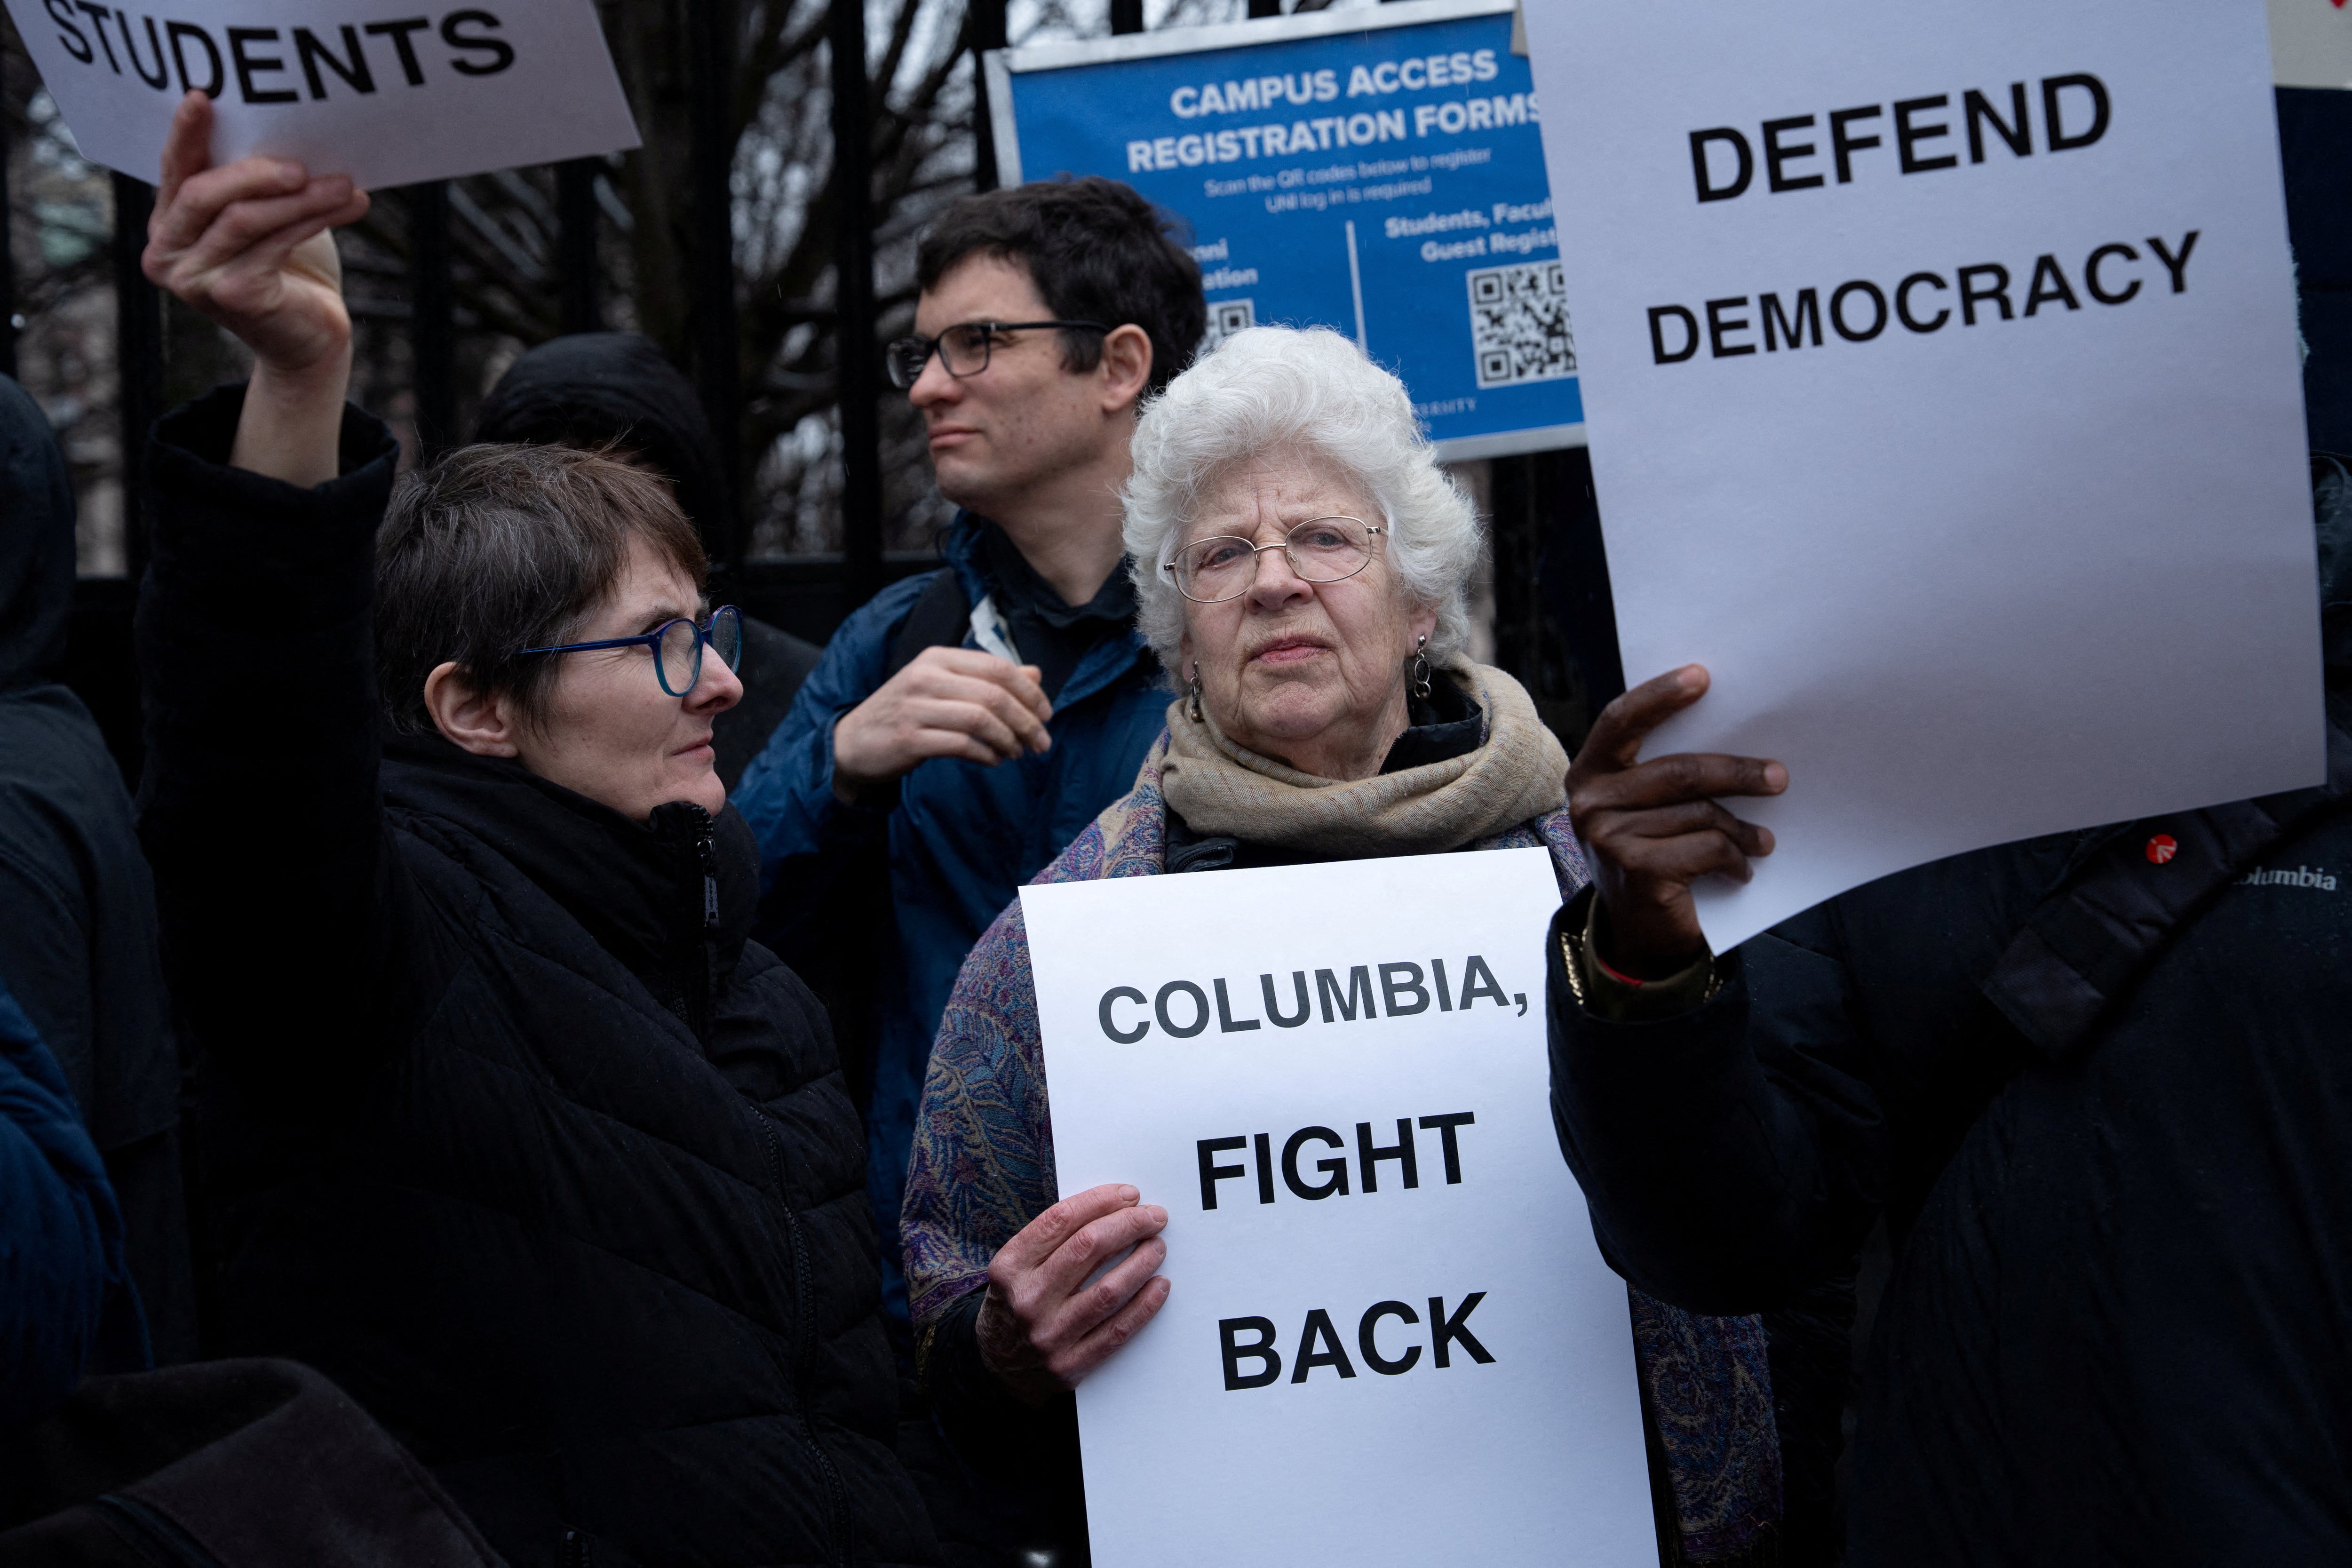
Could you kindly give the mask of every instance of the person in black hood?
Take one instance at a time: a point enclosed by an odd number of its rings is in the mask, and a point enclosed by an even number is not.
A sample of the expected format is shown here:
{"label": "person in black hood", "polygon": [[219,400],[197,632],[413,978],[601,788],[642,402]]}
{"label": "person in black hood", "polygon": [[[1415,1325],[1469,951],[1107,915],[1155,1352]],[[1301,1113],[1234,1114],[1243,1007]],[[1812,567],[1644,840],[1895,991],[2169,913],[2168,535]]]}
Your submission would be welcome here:
{"label": "person in black hood", "polygon": [[[681,509],[709,546],[721,519],[733,512],[732,490],[710,423],[692,385],[649,339],[635,333],[599,332],[562,336],[530,350],[511,365],[486,398],[477,419],[474,440],[484,443],[562,444],[593,450],[609,449],[668,479]],[[788,712],[800,685],[821,658],[821,647],[746,616],[740,672],[745,696],[714,722],[718,774],[730,790]]]}
{"label": "person in black hood", "polygon": [[1898,873],[1831,900],[1717,959],[1691,921],[1686,882],[1706,867],[1736,872],[1770,844],[1707,796],[1777,793],[1776,763],[1712,755],[1633,760],[1645,730],[1705,689],[1695,668],[1674,672],[1612,702],[1571,772],[1571,805],[1598,889],[1562,910],[1549,942],[1554,1116],[1605,1253],[1640,1288],[1699,1312],[1774,1309],[1834,1276],[1883,1215],[1893,1260],[1861,1366],[1846,1561],[1856,1568],[2030,1563],[2341,1564],[2352,1561],[2352,471],[2337,458],[2313,458],[2326,679],[2326,783],[2317,787],[1987,848]]}
{"label": "person in black hood", "polygon": [[703,552],[667,486],[635,466],[561,447],[469,447],[394,489],[396,448],[383,425],[343,403],[352,351],[331,228],[366,211],[349,182],[265,157],[208,168],[209,101],[192,92],[176,113],[144,268],[255,349],[254,376],[167,416],[148,448],[154,551],[138,616],[152,759],[145,820],[173,980],[203,1052],[202,1101],[222,1241],[225,1351],[291,1357],[321,1370],[404,1442],[512,1564],[919,1564],[937,1555],[922,1505],[893,1452],[898,1410],[856,1117],[822,1010],[796,976],[746,936],[758,896],[754,845],[712,771],[711,720],[740,699],[731,612],[702,604]]}
{"label": "person in black hood", "polygon": [[[16,382],[0,376],[0,972],[54,1056],[107,1167],[127,1226],[124,1247],[160,1359],[168,1363],[194,1358],[196,1331],[178,1136],[181,1072],[158,949],[154,894],[121,776],[86,707],[61,681],[76,571],[75,502],[64,458],[39,408]],[[93,1371],[131,1370],[101,1363]]]}

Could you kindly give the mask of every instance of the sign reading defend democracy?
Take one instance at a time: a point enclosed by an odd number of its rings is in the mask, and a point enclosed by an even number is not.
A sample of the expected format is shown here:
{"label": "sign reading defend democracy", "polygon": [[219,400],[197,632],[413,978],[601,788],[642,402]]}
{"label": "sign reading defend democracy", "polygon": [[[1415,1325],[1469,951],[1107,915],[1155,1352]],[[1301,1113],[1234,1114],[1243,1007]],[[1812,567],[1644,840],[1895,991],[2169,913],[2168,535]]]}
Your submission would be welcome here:
{"label": "sign reading defend democracy", "polygon": [[1545,184],[1538,100],[1525,59],[1512,55],[1510,0],[1406,0],[1398,4],[992,52],[987,61],[999,162],[1007,181],[1094,174],[1122,180],[1191,224],[1210,309],[1210,341],[1250,324],[1323,325],[1348,334],[1406,382],[1421,421],[1449,460],[1580,445],[1582,439],[1575,347],[1560,287],[1554,209]]}
{"label": "sign reading defend democracy", "polygon": [[1792,782],[1782,798],[1732,803],[1778,837],[1749,885],[1701,884],[1701,919],[1718,951],[1835,893],[1915,864],[1994,843],[2318,784],[2325,772],[2316,570],[2291,277],[2263,0],[2000,0],[1899,8],[1857,0],[1528,0],[1527,20],[1556,201],[1581,221],[1561,231],[1626,676],[1636,682],[1696,660],[1715,677],[1706,699],[1654,734],[1643,754],[1714,750],[1784,760]]}
{"label": "sign reading defend democracy", "polygon": [[1139,1335],[1081,1384],[1077,1396],[1093,1560],[1103,1568],[1298,1568],[1299,1564],[1646,1567],[1656,1561],[1626,1289],[1598,1256],[1584,1203],[1559,1153],[1549,1114],[1542,945],[1559,896],[1548,853],[1530,848],[1023,888],[1061,1194],[1121,1181],[1168,1209],[1168,1302]]}
{"label": "sign reading defend democracy", "polygon": [[152,183],[172,114],[186,90],[204,90],[215,100],[214,162],[220,164],[256,153],[300,158],[314,174],[347,174],[362,188],[391,186],[633,148],[640,142],[590,0],[491,0],[411,13],[376,0],[168,0],[123,6],[94,0],[6,0],[13,19],[85,158]]}

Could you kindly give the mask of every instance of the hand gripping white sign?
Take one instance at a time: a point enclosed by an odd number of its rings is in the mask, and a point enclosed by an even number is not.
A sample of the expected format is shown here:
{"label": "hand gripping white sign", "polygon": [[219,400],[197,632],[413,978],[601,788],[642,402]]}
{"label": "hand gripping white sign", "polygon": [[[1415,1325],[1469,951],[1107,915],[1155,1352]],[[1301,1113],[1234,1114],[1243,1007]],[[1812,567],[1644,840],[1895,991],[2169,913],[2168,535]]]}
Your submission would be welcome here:
{"label": "hand gripping white sign", "polygon": [[1433,1563],[1641,1568],[1656,1562],[1625,1285],[1604,1266],[1549,1119],[1542,947],[1559,893],[1546,852],[1522,849],[1024,888],[1061,1194],[1123,1182],[1168,1210],[1167,1303],[1140,1333],[1080,1385],[1077,1397],[1093,1559],[1104,1568],[1423,1568]]}
{"label": "hand gripping white sign", "polygon": [[494,0],[411,13],[380,0],[155,0],[145,5],[88,0],[6,0],[13,19],[84,157],[152,183],[173,109],[190,89],[215,99],[214,161],[219,163],[257,153],[300,159],[315,174],[346,174],[362,189],[397,185],[629,149],[640,142],[590,0]]}

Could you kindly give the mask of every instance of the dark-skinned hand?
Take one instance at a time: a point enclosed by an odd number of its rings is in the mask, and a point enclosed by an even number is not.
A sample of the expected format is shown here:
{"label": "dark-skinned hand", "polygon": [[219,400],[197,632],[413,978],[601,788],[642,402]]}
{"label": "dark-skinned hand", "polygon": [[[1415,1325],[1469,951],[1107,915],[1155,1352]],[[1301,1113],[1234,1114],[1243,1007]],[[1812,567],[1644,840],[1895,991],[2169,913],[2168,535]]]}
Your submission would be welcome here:
{"label": "dark-skinned hand", "polygon": [[1787,769],[1775,761],[1716,753],[1676,753],[1644,762],[1636,760],[1651,731],[1705,695],[1709,679],[1704,668],[1691,664],[1629,689],[1606,707],[1571,766],[1567,785],[1572,822],[1592,873],[1604,914],[1601,958],[1613,969],[1638,979],[1660,979],[1689,965],[1706,948],[1689,889],[1699,878],[1719,874],[1744,883],[1752,876],[1750,859],[1770,854],[1774,840],[1769,829],[1739,819],[1719,803],[1723,796],[1774,796],[1787,788]]}

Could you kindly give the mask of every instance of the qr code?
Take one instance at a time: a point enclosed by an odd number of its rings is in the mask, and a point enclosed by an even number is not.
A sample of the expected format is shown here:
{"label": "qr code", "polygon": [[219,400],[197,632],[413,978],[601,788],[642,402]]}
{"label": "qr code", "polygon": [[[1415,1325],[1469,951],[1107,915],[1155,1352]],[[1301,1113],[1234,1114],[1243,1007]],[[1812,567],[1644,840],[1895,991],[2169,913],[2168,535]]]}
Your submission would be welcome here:
{"label": "qr code", "polygon": [[1554,261],[1507,265],[1467,273],[1470,317],[1478,387],[1485,388],[1571,376],[1578,370],[1567,310],[1561,263]]}
{"label": "qr code", "polygon": [[1225,338],[1255,325],[1254,300],[1245,300],[1213,301],[1208,308],[1208,322],[1200,352],[1204,354],[1214,350]]}

